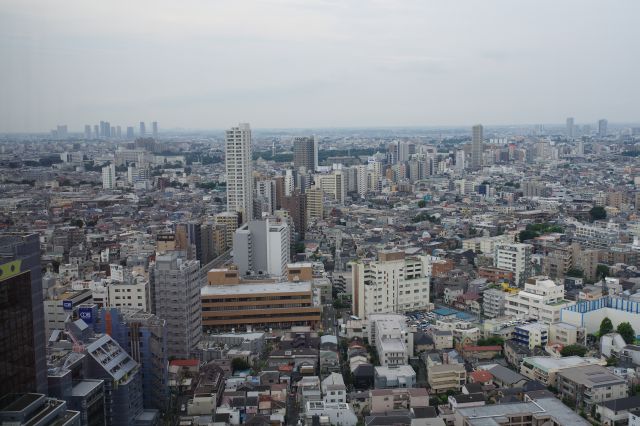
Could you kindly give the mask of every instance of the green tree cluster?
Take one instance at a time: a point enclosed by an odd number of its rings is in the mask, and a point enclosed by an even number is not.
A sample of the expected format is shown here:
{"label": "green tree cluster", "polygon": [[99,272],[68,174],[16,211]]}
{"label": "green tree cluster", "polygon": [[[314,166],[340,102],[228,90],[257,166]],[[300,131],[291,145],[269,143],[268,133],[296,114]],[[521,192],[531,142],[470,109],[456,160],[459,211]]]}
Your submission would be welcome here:
{"label": "green tree cluster", "polygon": [[598,206],[594,206],[589,212],[592,221],[606,219],[607,215],[605,210],[604,207]]}
{"label": "green tree cluster", "polygon": [[587,352],[588,349],[584,346],[577,344],[572,344],[574,345],[569,345],[564,347],[561,351],[561,355],[564,357],[573,356],[577,356],[584,357]]}
{"label": "green tree cluster", "polygon": [[599,330],[599,336],[601,337],[613,331],[613,325],[611,321],[608,317],[605,317],[601,322]]}

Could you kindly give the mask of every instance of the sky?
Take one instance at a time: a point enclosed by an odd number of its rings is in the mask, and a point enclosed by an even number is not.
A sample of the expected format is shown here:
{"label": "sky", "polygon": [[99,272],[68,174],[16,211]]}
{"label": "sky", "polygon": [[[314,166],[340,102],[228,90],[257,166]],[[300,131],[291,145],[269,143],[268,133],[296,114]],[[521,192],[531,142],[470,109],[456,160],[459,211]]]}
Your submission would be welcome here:
{"label": "sky", "polygon": [[0,132],[39,132],[66,123],[74,132],[103,120],[125,127],[143,121],[158,121],[160,128],[223,129],[244,121],[257,128],[421,126],[489,124],[563,123],[566,117],[574,116],[577,124],[593,124],[601,117],[613,122],[640,122],[640,0],[272,0],[0,0]]}

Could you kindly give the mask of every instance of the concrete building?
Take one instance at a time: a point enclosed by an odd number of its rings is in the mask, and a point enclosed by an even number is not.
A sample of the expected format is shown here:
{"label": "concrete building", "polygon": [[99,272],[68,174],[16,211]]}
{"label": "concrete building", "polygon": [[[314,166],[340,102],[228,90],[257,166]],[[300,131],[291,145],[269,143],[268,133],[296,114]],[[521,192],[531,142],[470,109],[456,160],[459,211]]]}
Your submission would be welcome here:
{"label": "concrete building", "polygon": [[483,162],[483,126],[479,124],[472,127],[472,139],[471,162],[471,168],[474,170],[478,170],[482,168]]}
{"label": "concrete building", "polygon": [[242,123],[237,127],[233,127],[225,132],[225,162],[227,185],[227,211],[240,213],[240,223],[245,223],[253,218],[253,195],[252,156],[252,147],[251,130],[248,123]]}
{"label": "concrete building", "polygon": [[415,329],[412,330],[407,326],[404,315],[373,314],[368,316],[369,323],[368,330],[368,341],[374,343],[382,366],[392,366],[408,364],[409,357],[413,356],[413,333]]}
{"label": "concrete building", "polygon": [[608,134],[608,121],[605,119],[600,119],[598,122],[598,136],[601,137],[606,137]]}
{"label": "concrete building", "polygon": [[43,303],[44,307],[44,328],[45,334],[48,338],[54,330],[64,330],[66,325],[74,316],[78,318],[78,306],[85,303],[93,303],[92,291],[87,289],[75,291],[71,290],[55,296],[45,299]]}
{"label": "concrete building", "polygon": [[640,330],[640,303],[632,300],[628,300],[624,298],[608,296],[595,300],[580,302],[574,305],[567,307],[561,311],[561,321],[577,327],[584,327],[587,333],[592,334],[598,331],[602,320],[607,316],[612,322],[614,329],[622,322],[629,322],[635,330]]}
{"label": "concrete building", "polygon": [[625,379],[615,375],[609,371],[606,367],[599,365],[589,365],[564,369],[557,373],[557,388],[560,395],[564,398],[569,398],[575,401],[578,407],[581,407],[588,411],[594,404],[626,397],[628,392],[628,385]]}
{"label": "concrete building", "polygon": [[322,192],[330,197],[339,204],[344,204],[347,193],[347,187],[346,176],[342,170],[335,170],[328,174],[316,174],[314,180],[316,186],[322,190]]}
{"label": "concrete building", "polygon": [[236,229],[240,226],[239,220],[239,216],[237,212],[225,211],[215,215],[214,220],[215,224],[220,224],[225,226],[225,240],[227,249],[232,248],[233,244],[233,239]]}
{"label": "concrete building", "polygon": [[151,268],[150,274],[153,278],[153,287],[155,314],[160,318],[166,321],[167,329],[167,352],[169,357],[188,358],[192,356],[201,338],[202,330],[202,319],[200,295],[200,285],[199,262],[195,260],[185,260],[182,252],[173,251],[157,256],[155,264]]}
{"label": "concrete building", "polygon": [[533,357],[524,357],[521,364],[520,373],[530,379],[539,381],[547,386],[551,385],[555,386],[557,378],[557,374],[565,369],[577,367],[583,368],[592,365],[606,365],[606,361],[602,359],[574,356],[560,358],[556,358],[544,356],[537,356]]}
{"label": "concrete building", "polygon": [[336,373],[335,372],[328,375],[321,383],[321,388],[324,402],[329,404],[338,403],[347,403],[346,392],[347,394],[346,388],[342,374]]}
{"label": "concrete building", "polygon": [[113,281],[107,286],[108,294],[108,306],[113,307],[131,307],[139,309],[146,312],[150,312],[150,288],[148,280],[142,276],[136,275],[129,280],[122,282]]}
{"label": "concrete building", "polygon": [[90,377],[104,380],[105,396],[105,405],[106,425],[113,426],[128,425],[132,426],[145,425],[152,425],[156,423],[159,413],[155,411],[145,411],[143,407],[143,400],[142,383],[139,364],[113,339],[108,335],[102,335],[86,346],[85,350],[88,358],[87,367]]}
{"label": "concrete building", "polygon": [[82,425],[79,411],[67,410],[67,403],[64,401],[48,397],[44,394],[34,393],[13,393],[0,398],[0,424],[4,425],[21,426],[78,426]]}
{"label": "concrete building", "polygon": [[407,256],[403,251],[379,251],[377,261],[358,261],[352,263],[353,284],[353,313],[361,318],[366,319],[368,315],[376,313],[398,313],[421,309],[426,309],[430,307],[429,296],[429,286],[431,273],[430,256]]}
{"label": "concrete building", "polygon": [[320,401],[308,401],[305,406],[305,416],[307,424],[315,424],[312,419],[317,418],[320,425],[351,426],[357,426],[358,419],[355,413],[349,404],[345,403],[327,403]]}
{"label": "concrete building", "polygon": [[47,368],[45,356],[45,344],[46,340],[43,303],[42,272],[38,234],[23,234],[5,233],[0,235],[0,287],[3,295],[0,299],[0,378],[0,398],[9,393],[39,392],[47,393]]}
{"label": "concrete building", "polygon": [[483,316],[490,318],[495,318],[504,316],[505,310],[506,297],[507,293],[501,289],[492,288],[494,289],[485,290],[483,294]]}
{"label": "concrete building", "polygon": [[102,168],[102,181],[103,189],[111,190],[116,188],[116,174],[115,165],[112,163]]}
{"label": "concrete building", "polygon": [[312,288],[310,282],[280,282],[278,283],[231,284],[226,285],[206,286],[201,289],[202,311],[202,324],[205,329],[218,330],[242,330],[246,328],[262,328],[287,329],[293,326],[310,326],[315,327],[321,320],[321,308],[314,304]]}
{"label": "concrete building", "polygon": [[302,166],[308,172],[315,172],[318,166],[318,146],[314,136],[307,137],[295,137],[293,141],[294,165],[295,170],[298,171]]}
{"label": "concrete building", "polygon": [[534,400],[527,398],[525,402],[517,402],[458,409],[454,414],[454,426],[523,426],[554,425],[588,426],[592,425],[556,398],[542,398]]}
{"label": "concrete building", "polygon": [[532,275],[531,262],[532,245],[519,243],[517,244],[499,244],[495,246],[495,267],[504,270],[514,272],[514,284],[520,287],[524,286],[524,281]]}
{"label": "concrete building", "polygon": [[580,327],[564,322],[560,322],[549,325],[549,338],[548,342],[551,344],[560,344],[564,346],[576,344],[586,345],[586,332],[584,327]]}
{"label": "concrete building", "polygon": [[263,220],[253,220],[237,229],[234,236],[233,249],[233,258],[241,275],[264,275],[278,277],[285,277],[287,273],[287,264],[290,258],[290,228],[285,222],[267,218]]}
{"label": "concrete building", "polygon": [[409,365],[397,365],[393,366],[376,366],[375,369],[374,378],[375,388],[378,389],[407,388],[412,388],[416,386],[416,374],[413,368]]}
{"label": "concrete building", "polygon": [[298,239],[302,240],[305,238],[305,234],[307,227],[307,194],[295,192],[289,196],[284,196],[282,199],[282,209],[288,211],[290,216],[292,219],[294,227],[293,231],[298,235]]}
{"label": "concrete building", "polygon": [[526,346],[530,349],[534,349],[536,347],[544,347],[547,345],[549,337],[549,325],[540,323],[532,323],[521,325],[515,327],[513,339],[519,344]]}
{"label": "concrete building", "polygon": [[461,391],[462,387],[467,382],[467,374],[463,364],[435,364],[427,367],[427,380],[432,393],[443,393],[449,390],[453,390],[457,392]]}
{"label": "concrete building", "polygon": [[523,290],[515,294],[510,294],[506,296],[506,303],[505,314],[523,319],[535,319],[542,323],[551,324],[561,321],[561,310],[575,303],[564,299],[564,285],[556,283],[546,277],[538,276],[527,279]]}
{"label": "concrete building", "polygon": [[581,243],[582,246],[592,248],[605,249],[609,248],[618,242],[619,238],[617,230],[606,227],[587,224],[577,224],[574,233],[574,240]]}
{"label": "concrete building", "polygon": [[144,408],[152,408],[162,411],[166,409],[169,396],[168,377],[167,332],[166,321],[159,318],[153,314],[147,313],[135,308],[111,308],[96,310],[96,316],[92,322],[94,330],[98,333],[107,333],[122,346],[133,359],[140,364],[140,372],[142,384],[143,404]]}
{"label": "concrete building", "polygon": [[308,221],[315,220],[322,220],[324,216],[323,193],[322,189],[315,187],[313,187],[306,191],[307,211]]}

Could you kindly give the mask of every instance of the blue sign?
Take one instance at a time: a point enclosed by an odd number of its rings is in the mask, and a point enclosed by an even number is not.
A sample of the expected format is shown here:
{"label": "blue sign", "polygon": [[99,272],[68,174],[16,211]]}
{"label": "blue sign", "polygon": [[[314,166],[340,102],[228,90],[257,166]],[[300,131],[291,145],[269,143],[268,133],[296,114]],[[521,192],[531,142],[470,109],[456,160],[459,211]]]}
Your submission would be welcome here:
{"label": "blue sign", "polygon": [[89,307],[80,307],[78,311],[79,318],[83,320],[86,324],[91,324],[92,322],[93,309]]}
{"label": "blue sign", "polygon": [[73,309],[73,302],[70,300],[63,300],[62,304],[65,311],[69,311]]}

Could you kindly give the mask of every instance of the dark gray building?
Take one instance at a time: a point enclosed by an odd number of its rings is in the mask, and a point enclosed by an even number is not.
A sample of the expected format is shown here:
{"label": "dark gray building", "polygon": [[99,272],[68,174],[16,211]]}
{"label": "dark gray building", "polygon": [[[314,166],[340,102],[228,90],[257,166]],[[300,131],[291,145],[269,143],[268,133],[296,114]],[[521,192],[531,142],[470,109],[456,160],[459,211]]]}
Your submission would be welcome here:
{"label": "dark gray building", "polygon": [[0,378],[0,397],[12,392],[23,393],[35,392],[43,394],[47,393],[47,368],[45,354],[44,314],[39,239],[37,234],[9,234],[0,235]]}

